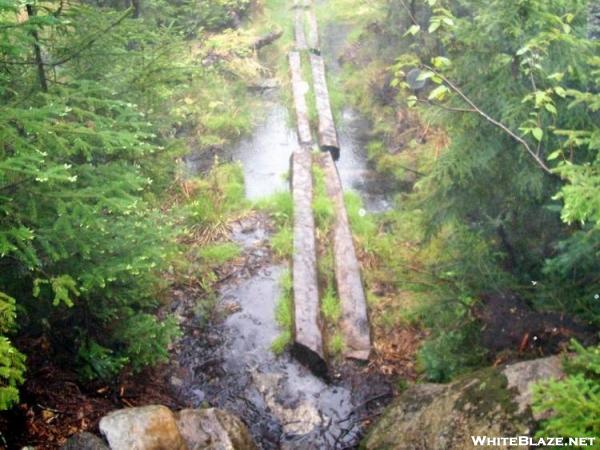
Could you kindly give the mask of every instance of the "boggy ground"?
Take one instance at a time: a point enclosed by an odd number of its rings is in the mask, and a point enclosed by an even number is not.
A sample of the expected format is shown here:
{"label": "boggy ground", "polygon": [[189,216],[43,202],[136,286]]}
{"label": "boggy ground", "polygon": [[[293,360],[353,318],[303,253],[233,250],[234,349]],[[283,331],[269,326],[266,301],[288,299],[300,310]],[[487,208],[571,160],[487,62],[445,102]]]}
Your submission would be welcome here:
{"label": "boggy ground", "polygon": [[331,366],[329,383],[317,377],[286,353],[278,357],[271,351],[271,345],[280,332],[275,319],[276,302],[280,294],[279,281],[287,266],[275,258],[269,246],[269,239],[273,228],[267,215],[260,213],[254,213],[230,224],[230,239],[243,248],[240,257],[219,270],[218,297],[208,325],[202,316],[194,313],[196,302],[182,291],[176,296],[172,308],[183,320],[184,337],[175,350],[174,365],[177,375],[170,380],[180,398],[195,407],[206,403],[227,409],[241,417],[248,425],[256,441],[263,449],[294,448],[352,448],[357,445],[367,426],[394,394],[390,380],[372,365],[364,366],[334,360]]}

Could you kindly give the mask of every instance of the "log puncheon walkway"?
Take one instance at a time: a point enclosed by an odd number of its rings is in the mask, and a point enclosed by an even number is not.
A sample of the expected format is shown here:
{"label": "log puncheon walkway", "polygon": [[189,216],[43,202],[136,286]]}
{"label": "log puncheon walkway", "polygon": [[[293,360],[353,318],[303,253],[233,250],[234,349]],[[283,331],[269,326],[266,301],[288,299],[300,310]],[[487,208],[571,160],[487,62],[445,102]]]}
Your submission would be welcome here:
{"label": "log puncheon walkway", "polygon": [[[340,156],[339,142],[329,98],[324,61],[320,53],[317,21],[310,0],[296,0],[294,21],[295,51],[291,51],[288,56],[298,135],[299,148],[293,152],[291,163],[292,178],[291,185],[294,208],[293,257],[294,337],[293,354],[317,373],[323,375],[327,371],[320,313],[315,226],[312,208],[313,185],[312,180],[312,137],[309,113],[306,100],[307,86],[302,77],[302,54],[309,54],[318,122],[317,132],[319,148],[323,151],[317,161],[324,171],[327,195],[331,198],[335,214],[331,235],[333,249],[336,286],[341,305],[342,315],[339,326],[344,340],[343,357],[360,360],[368,360],[371,347],[366,301],[360,270],[344,201],[342,185],[334,160]],[[308,42],[305,32],[305,22],[308,26]]]}

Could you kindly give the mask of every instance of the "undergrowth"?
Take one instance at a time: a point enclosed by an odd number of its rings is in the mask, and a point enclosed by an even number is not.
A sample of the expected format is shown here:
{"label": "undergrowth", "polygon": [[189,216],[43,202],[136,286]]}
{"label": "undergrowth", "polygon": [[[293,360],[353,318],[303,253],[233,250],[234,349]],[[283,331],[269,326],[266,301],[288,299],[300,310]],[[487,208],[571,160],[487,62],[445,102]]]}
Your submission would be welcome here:
{"label": "undergrowth", "polygon": [[276,320],[282,331],[278,337],[272,342],[271,349],[276,354],[281,354],[292,343],[293,335],[293,309],[292,286],[292,279],[290,271],[285,271],[280,280],[281,294],[276,305],[275,316]]}

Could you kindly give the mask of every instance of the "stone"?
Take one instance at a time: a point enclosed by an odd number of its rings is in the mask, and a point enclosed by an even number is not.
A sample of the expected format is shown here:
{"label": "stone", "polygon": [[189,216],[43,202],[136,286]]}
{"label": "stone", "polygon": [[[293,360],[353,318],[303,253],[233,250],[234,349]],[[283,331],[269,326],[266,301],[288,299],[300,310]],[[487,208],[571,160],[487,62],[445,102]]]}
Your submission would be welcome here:
{"label": "stone", "polygon": [[[514,388],[518,393],[515,398],[518,408],[519,413],[525,413],[532,400],[532,392],[531,385],[533,381],[544,379],[559,379],[564,376],[561,359],[557,357],[548,357],[534,360],[521,362],[506,366],[502,373],[507,379],[509,389]],[[534,420],[540,420],[547,417],[543,414],[533,414]]]}
{"label": "stone", "polygon": [[225,411],[215,408],[205,409],[185,409],[176,414],[178,427],[188,449],[193,450],[258,450],[247,428],[239,418]]}
{"label": "stone", "polygon": [[175,387],[182,387],[184,383],[183,380],[175,376],[171,376],[170,380],[170,384]]}
{"label": "stone", "polygon": [[59,450],[110,450],[103,440],[91,433],[87,432],[80,432],[71,436],[67,441]]}
{"label": "stone", "polygon": [[169,408],[161,405],[150,405],[141,407],[129,408],[114,411],[105,416],[100,420],[99,427],[101,432],[106,438],[112,450],[187,450],[187,446],[178,429],[175,417]]}
{"label": "stone", "polygon": [[[371,450],[380,449],[393,450],[410,449],[414,450],[421,449],[460,450],[475,449],[470,436],[506,436],[529,435],[534,428],[537,418],[533,416],[530,408],[532,387],[535,382],[563,376],[560,357],[555,356],[512,364],[498,368],[485,368],[460,378],[447,385],[427,383],[413,386],[404,391],[375,424],[361,444],[361,448]],[[493,448],[504,449],[508,446],[497,446]]]}

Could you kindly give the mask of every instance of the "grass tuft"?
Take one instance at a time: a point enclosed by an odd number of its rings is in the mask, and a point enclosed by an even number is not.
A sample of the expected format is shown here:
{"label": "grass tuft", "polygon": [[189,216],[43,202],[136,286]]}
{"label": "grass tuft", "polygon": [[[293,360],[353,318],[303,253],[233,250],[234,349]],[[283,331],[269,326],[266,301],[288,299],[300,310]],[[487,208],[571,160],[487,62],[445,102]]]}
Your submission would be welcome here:
{"label": "grass tuft", "polygon": [[235,258],[240,255],[241,251],[240,247],[234,243],[228,242],[226,243],[219,243],[207,245],[199,250],[198,254],[205,264],[212,267],[217,267]]}
{"label": "grass tuft", "polygon": [[333,356],[337,356],[341,354],[345,348],[345,344],[342,335],[338,332],[337,332],[331,336],[328,342],[328,350],[329,354]]}
{"label": "grass tuft", "polygon": [[274,252],[278,257],[283,258],[288,258],[292,256],[293,252],[293,233],[292,229],[288,227],[285,227],[280,229],[277,233],[275,233],[271,239],[271,246]]}
{"label": "grass tuft", "polygon": [[280,335],[272,342],[271,349],[276,354],[280,354],[292,343],[293,329],[293,309],[292,286],[292,279],[290,271],[285,271],[280,280],[280,284],[282,292],[280,297],[277,302],[275,312],[275,318],[282,331]]}
{"label": "grass tuft", "polygon": [[335,290],[329,285],[321,301],[321,311],[325,320],[332,324],[336,324],[341,316],[341,305],[339,299],[336,294]]}

